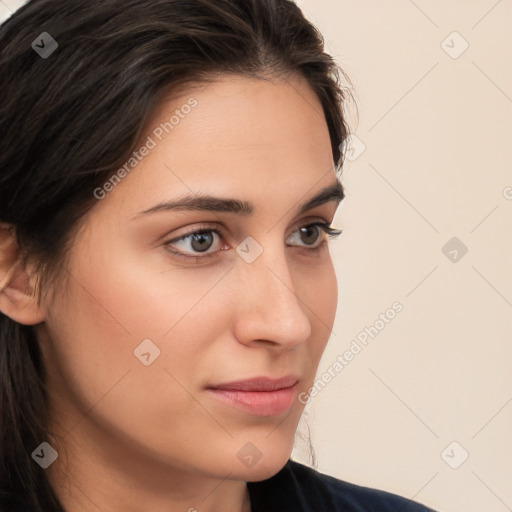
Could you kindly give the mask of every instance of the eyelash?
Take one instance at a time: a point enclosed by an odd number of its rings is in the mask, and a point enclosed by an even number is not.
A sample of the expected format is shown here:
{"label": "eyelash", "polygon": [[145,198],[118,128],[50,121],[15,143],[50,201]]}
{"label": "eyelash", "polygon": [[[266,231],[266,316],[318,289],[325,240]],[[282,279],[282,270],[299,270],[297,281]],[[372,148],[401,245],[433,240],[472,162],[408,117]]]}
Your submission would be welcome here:
{"label": "eyelash", "polygon": [[[221,239],[222,236],[218,229],[204,227],[206,228],[199,228],[186,233],[179,237],[168,241],[164,243],[168,251],[175,256],[180,258],[184,258],[188,260],[194,259],[197,261],[216,256],[219,251],[216,251],[212,253],[205,253],[201,256],[194,256],[188,255],[170,248],[172,244],[186,239],[193,235],[208,233],[216,233]],[[305,228],[318,227],[322,229],[329,239],[337,239],[343,232],[343,230],[334,228],[327,222],[316,222],[299,227],[296,231]],[[321,244],[313,248],[307,250],[311,251],[320,251],[328,240],[324,240]]]}

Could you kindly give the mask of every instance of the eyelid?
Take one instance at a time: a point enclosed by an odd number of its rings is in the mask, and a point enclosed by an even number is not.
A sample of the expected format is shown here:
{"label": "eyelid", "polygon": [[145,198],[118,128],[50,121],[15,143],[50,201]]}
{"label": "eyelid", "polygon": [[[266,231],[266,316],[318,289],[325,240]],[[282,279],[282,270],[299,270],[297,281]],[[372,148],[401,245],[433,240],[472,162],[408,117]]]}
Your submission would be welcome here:
{"label": "eyelid", "polygon": [[176,237],[175,237],[164,242],[166,244],[173,242],[177,242],[190,236],[191,235],[196,234],[202,232],[217,232],[220,236],[224,228],[220,225],[215,223],[209,224],[199,223],[201,224],[195,225],[191,228],[189,228],[184,232]]}

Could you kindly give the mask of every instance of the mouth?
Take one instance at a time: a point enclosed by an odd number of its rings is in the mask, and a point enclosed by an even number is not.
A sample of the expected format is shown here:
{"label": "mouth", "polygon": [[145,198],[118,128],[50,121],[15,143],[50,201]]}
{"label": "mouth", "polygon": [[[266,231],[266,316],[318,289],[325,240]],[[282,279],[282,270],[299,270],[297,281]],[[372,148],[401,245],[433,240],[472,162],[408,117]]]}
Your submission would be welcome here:
{"label": "mouth", "polygon": [[289,410],[293,404],[297,389],[298,377],[290,375],[276,379],[266,377],[258,377],[241,381],[237,381],[210,386],[206,388],[207,392],[213,397],[225,404],[242,410],[250,414],[264,416],[271,416],[281,414]]}

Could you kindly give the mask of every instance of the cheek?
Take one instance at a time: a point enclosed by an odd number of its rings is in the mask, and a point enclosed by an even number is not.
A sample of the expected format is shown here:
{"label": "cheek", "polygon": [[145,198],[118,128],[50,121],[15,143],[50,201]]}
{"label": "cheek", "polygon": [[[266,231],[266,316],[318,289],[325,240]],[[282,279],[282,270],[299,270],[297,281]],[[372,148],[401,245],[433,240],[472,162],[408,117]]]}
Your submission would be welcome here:
{"label": "cheek", "polygon": [[[95,298],[98,305],[132,337],[134,343],[147,338],[154,340],[165,340],[170,336],[177,325],[185,319],[219,282],[228,270],[228,266],[221,265],[214,267],[180,268],[167,257],[164,251],[152,250],[150,254],[140,251],[134,251],[132,247],[126,247],[124,251],[117,248],[117,257],[114,262],[104,262],[98,270],[98,265],[87,262],[78,267],[77,271],[86,283],[90,295]],[[116,254],[116,248],[112,246],[110,254]]]}
{"label": "cheek", "polygon": [[338,290],[337,279],[331,259],[329,257],[325,264],[320,267],[314,272],[303,274],[303,291],[299,298],[304,302],[303,308],[310,319],[312,326],[312,336],[307,345],[309,366],[309,377],[312,381],[316,372],[323,353],[330,339],[334,342],[335,336],[332,331],[337,309],[338,299]]}
{"label": "cheek", "polygon": [[328,261],[322,269],[318,280],[319,282],[315,299],[319,301],[319,315],[323,322],[325,327],[331,331],[336,314],[338,302],[338,289],[337,278],[332,261],[329,257]]}
{"label": "cheek", "polygon": [[185,390],[210,377],[205,373],[209,366],[200,361],[213,360],[212,353],[217,345],[211,341],[220,338],[229,322],[230,307],[222,302],[230,299],[221,286],[216,286],[228,269],[188,271],[144,265],[137,261],[118,258],[115,264],[82,260],[75,263],[66,298],[59,296],[52,305],[46,326],[51,343],[45,359],[57,382],[56,388],[67,390],[62,392],[73,405],[75,416],[94,408],[95,420],[105,422],[115,421],[119,428],[135,433],[147,431],[150,425],[168,428],[173,422],[179,428],[184,416],[205,413],[189,409],[193,400]]}

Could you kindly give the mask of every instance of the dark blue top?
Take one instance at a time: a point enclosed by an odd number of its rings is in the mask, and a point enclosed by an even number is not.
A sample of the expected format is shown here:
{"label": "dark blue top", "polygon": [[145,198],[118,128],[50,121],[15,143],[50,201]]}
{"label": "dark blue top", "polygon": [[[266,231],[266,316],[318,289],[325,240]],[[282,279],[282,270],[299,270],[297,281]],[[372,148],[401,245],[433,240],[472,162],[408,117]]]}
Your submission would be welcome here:
{"label": "dark blue top", "polygon": [[251,500],[252,512],[435,512],[418,503],[391,493],[349,483],[321,473],[290,459],[282,469],[274,476],[264,481],[247,483]]}

